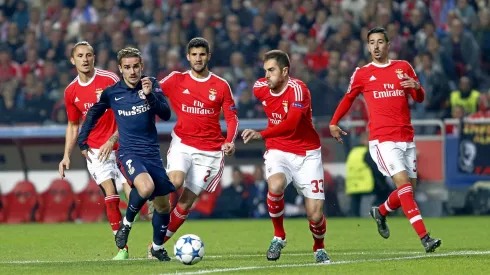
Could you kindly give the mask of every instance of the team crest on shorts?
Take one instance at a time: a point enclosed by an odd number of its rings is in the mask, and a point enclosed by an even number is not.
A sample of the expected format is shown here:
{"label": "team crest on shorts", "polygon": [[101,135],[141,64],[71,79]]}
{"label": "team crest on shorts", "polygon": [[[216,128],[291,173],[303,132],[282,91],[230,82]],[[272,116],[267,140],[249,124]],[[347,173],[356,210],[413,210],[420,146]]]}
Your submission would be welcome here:
{"label": "team crest on shorts", "polygon": [[394,170],[395,168],[396,167],[392,164],[389,165],[389,166],[391,170]]}
{"label": "team crest on shorts", "polygon": [[213,101],[217,98],[216,97],[217,91],[214,89],[210,89],[209,91],[210,95],[209,93],[209,99]]}
{"label": "team crest on shorts", "polygon": [[289,112],[288,111],[288,101],[283,101],[282,103],[285,113]]}
{"label": "team crest on shorts", "polygon": [[144,94],[143,90],[139,90],[138,93],[139,97],[142,99],[146,99],[146,95]]}
{"label": "team crest on shorts", "polygon": [[97,99],[97,102],[101,101],[100,100],[101,94],[103,91],[103,89],[101,88],[97,88],[95,91]]}

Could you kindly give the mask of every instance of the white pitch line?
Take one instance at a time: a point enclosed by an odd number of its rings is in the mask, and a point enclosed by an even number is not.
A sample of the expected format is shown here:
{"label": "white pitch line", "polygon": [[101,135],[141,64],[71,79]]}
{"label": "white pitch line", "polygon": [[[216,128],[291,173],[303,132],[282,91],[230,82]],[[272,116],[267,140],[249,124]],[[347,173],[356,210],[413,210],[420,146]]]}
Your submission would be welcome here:
{"label": "white pitch line", "polygon": [[[69,263],[92,262],[101,262],[114,261],[111,259],[92,259],[88,260],[26,260],[0,261],[0,264],[38,264],[61,263]],[[333,255],[347,256],[350,255],[399,255],[416,254],[420,254],[423,252],[409,251],[395,251],[391,252],[342,252],[338,253],[332,252]],[[265,257],[265,254],[232,254],[228,255],[213,255],[205,256],[204,259],[209,258],[213,259],[232,258],[255,257]],[[284,253],[281,255],[288,257],[309,256],[314,254],[312,253]],[[135,261],[143,261],[149,259],[140,257],[138,258],[131,258],[128,260]]]}
{"label": "white pitch line", "polygon": [[[430,254],[413,256],[399,257],[388,258],[372,259],[351,260],[337,261],[330,263],[330,265],[355,264],[358,263],[371,262],[394,261],[404,260],[408,260],[424,258],[435,257],[443,257],[463,255],[486,255],[490,254],[490,251],[460,251],[456,252],[437,254]],[[258,266],[247,266],[232,268],[227,268],[204,270],[185,272],[165,273],[160,275],[193,275],[200,274],[219,273],[228,272],[250,270],[265,269],[284,268],[295,267],[299,267],[320,266],[316,263],[309,263],[307,264],[288,264],[280,265]]]}

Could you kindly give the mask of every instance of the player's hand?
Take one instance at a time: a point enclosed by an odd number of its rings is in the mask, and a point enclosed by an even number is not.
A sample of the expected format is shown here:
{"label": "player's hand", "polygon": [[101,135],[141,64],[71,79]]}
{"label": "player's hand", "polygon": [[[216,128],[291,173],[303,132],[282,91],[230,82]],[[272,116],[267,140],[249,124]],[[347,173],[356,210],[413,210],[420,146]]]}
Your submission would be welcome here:
{"label": "player's hand", "polygon": [[343,141],[341,135],[346,135],[348,134],[341,129],[341,128],[336,125],[330,125],[329,128],[331,134],[339,143],[343,143]]}
{"label": "player's hand", "polygon": [[235,152],[235,147],[234,143],[224,143],[222,146],[222,150],[224,150],[225,155],[230,156]]}
{"label": "player's hand", "polygon": [[92,148],[88,148],[88,150],[85,150],[81,151],[82,155],[84,155],[84,156],[87,160],[88,161],[90,162],[88,163],[92,163],[92,162],[88,154],[89,153],[93,155],[94,155],[94,152],[90,149]]}
{"label": "player's hand", "polygon": [[64,171],[66,167],[66,170],[69,170],[70,164],[70,158],[65,156],[59,164],[59,173],[62,179],[65,177],[65,174]]}
{"label": "player's hand", "polygon": [[420,88],[420,84],[412,78],[405,76],[403,81],[401,82],[400,83],[403,88],[412,88],[416,90],[418,90]]}
{"label": "player's hand", "polygon": [[241,135],[243,139],[245,144],[246,144],[251,140],[258,140],[262,139],[262,137],[260,133],[254,130],[250,129],[245,129],[242,133],[242,135]]}
{"label": "player's hand", "polygon": [[141,79],[142,87],[142,89],[145,95],[149,95],[152,91],[152,87],[153,83],[151,81],[148,77],[144,77],[146,78]]}
{"label": "player's hand", "polygon": [[109,140],[99,148],[99,152],[98,159],[100,162],[105,162],[109,157],[112,152],[114,145],[114,143]]}

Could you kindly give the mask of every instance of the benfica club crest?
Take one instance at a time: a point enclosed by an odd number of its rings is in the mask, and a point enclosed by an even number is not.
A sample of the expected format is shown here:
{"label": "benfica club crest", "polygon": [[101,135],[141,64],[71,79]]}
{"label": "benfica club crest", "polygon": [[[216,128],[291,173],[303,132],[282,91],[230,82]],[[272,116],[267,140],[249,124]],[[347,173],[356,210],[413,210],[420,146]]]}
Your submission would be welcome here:
{"label": "benfica club crest", "polygon": [[289,112],[288,111],[288,101],[283,101],[282,103],[285,113]]}
{"label": "benfica club crest", "polygon": [[139,90],[138,93],[139,97],[142,99],[146,99],[146,95],[144,94],[143,90]]}
{"label": "benfica club crest", "polygon": [[395,72],[396,73],[398,78],[401,80],[405,78],[408,78],[408,75],[405,73],[404,73],[402,69],[396,69]]}
{"label": "benfica club crest", "polygon": [[101,101],[100,100],[101,94],[103,91],[103,89],[101,88],[97,88],[95,91],[97,99],[97,102]]}
{"label": "benfica club crest", "polygon": [[217,91],[214,89],[210,89],[209,92],[209,99],[213,101],[217,98],[216,97]]}

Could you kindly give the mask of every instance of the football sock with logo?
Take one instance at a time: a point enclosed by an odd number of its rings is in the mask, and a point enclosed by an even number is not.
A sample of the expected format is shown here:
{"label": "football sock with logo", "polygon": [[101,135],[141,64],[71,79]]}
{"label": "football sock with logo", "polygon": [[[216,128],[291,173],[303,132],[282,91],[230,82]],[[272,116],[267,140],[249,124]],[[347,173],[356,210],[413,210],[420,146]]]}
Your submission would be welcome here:
{"label": "football sock with logo", "polygon": [[177,205],[172,212],[170,218],[170,223],[168,227],[164,241],[164,243],[173,236],[173,235],[178,229],[185,221],[189,213],[189,210],[183,210],[177,203]]}
{"label": "football sock with logo", "polygon": [[324,240],[326,232],[326,220],[324,216],[322,216],[322,219],[318,222],[309,221],[309,227],[313,237],[314,241],[313,251],[315,252],[319,249],[324,249]]}
{"label": "football sock with logo", "polygon": [[120,222],[122,218],[122,217],[120,210],[119,211],[120,196],[116,194],[114,195],[110,195],[106,197],[105,198],[105,208],[108,220],[111,226],[113,232],[115,235],[120,226]]}
{"label": "football sock with logo", "polygon": [[401,206],[405,215],[409,220],[412,226],[420,238],[423,238],[427,233],[426,228],[424,223],[419,209],[415,201],[411,184],[407,183],[402,186],[398,189],[398,194],[401,204]]}
{"label": "football sock with logo", "polygon": [[159,212],[155,210],[153,216],[152,220],[153,232],[153,246],[154,250],[162,249],[164,241],[164,238],[166,234],[170,219],[170,213],[159,213]]}
{"label": "football sock with logo", "polygon": [[274,236],[285,240],[286,236],[283,223],[284,217],[284,194],[273,194],[270,192],[268,192],[267,199],[268,210],[274,227]]}
{"label": "football sock with logo", "polygon": [[131,226],[136,216],[147,201],[147,198],[142,198],[139,194],[136,188],[133,188],[130,194],[129,199],[128,207],[126,213],[124,224],[127,224]]}
{"label": "football sock with logo", "polygon": [[397,209],[402,205],[398,196],[398,192],[400,189],[398,188],[391,193],[388,198],[384,203],[379,206],[379,211],[382,216],[386,216],[391,212],[395,211]]}

